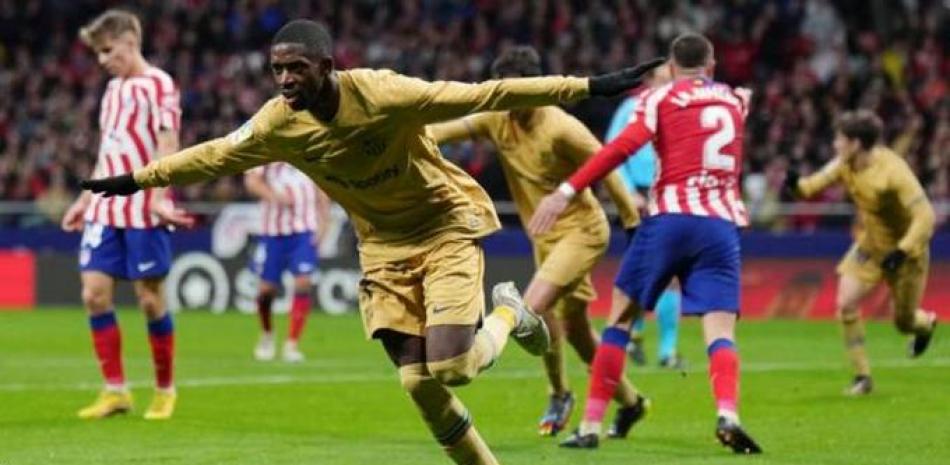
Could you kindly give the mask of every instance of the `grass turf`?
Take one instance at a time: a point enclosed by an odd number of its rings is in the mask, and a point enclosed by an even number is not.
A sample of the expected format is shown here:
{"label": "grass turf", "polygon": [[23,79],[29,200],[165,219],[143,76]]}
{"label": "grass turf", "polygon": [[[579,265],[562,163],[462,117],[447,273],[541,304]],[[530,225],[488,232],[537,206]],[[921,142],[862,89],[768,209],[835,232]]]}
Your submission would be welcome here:
{"label": "grass turf", "polygon": [[[127,375],[133,382],[137,411],[131,415],[91,422],[75,419],[75,410],[93,399],[99,383],[85,319],[79,309],[57,309],[23,313],[0,313],[0,465],[133,463],[142,464],[431,464],[448,463],[422,424],[378,344],[363,340],[359,318],[316,315],[309,323],[302,346],[309,358],[304,364],[261,363],[251,360],[256,321],[247,315],[190,313],[177,316],[179,405],[172,422],[148,423],[140,416],[150,398],[151,366],[142,316],[131,310],[120,312]],[[840,394],[849,377],[836,326],[830,323],[788,322],[741,322],[738,339],[743,363],[741,402],[744,424],[767,452],[760,457],[735,457],[713,440],[713,410],[697,321],[684,321],[680,345],[691,366],[685,373],[628,366],[628,375],[653,399],[654,411],[623,441],[606,441],[597,452],[557,449],[555,440],[536,436],[535,423],[547,399],[540,365],[511,344],[498,365],[458,393],[474,415],[478,428],[503,464],[783,464],[944,464],[950,462],[950,368],[950,344],[939,333],[926,357],[916,361],[906,360],[904,341],[889,324],[872,323],[867,330],[877,391],[867,398],[849,399]],[[570,352],[568,364],[575,392],[582,398],[586,388],[585,370]]]}

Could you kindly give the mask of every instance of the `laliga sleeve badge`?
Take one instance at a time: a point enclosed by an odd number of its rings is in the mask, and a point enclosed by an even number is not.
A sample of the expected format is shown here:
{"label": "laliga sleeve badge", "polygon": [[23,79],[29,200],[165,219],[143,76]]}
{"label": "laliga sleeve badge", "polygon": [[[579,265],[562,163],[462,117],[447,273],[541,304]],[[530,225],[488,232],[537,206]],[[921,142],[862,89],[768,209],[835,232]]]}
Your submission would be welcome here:
{"label": "laliga sleeve badge", "polygon": [[237,129],[226,136],[226,139],[233,145],[237,145],[241,143],[250,138],[253,132],[253,126],[251,121],[249,120]]}

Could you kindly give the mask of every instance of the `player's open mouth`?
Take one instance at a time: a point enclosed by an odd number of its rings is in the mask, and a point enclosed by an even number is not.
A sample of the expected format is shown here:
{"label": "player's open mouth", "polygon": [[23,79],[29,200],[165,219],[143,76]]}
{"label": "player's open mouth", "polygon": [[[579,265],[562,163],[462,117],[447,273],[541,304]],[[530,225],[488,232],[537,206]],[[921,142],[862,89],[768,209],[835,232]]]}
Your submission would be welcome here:
{"label": "player's open mouth", "polygon": [[292,103],[293,102],[297,100],[299,96],[299,92],[295,90],[283,90],[282,89],[281,94],[287,101]]}

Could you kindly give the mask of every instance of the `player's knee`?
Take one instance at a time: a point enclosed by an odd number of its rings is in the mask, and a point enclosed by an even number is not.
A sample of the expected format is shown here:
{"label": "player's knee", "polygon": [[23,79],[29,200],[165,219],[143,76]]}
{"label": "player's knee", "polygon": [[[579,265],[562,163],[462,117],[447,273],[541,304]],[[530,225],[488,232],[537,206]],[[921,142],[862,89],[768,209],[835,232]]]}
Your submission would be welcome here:
{"label": "player's knee", "polygon": [[846,306],[838,305],[837,318],[843,323],[852,323],[860,318],[860,308],[856,306]]}
{"label": "player's knee", "polygon": [[106,289],[94,286],[87,286],[82,289],[82,293],[81,297],[84,305],[91,313],[99,313],[108,310],[111,306],[111,295]]}
{"label": "player's knee", "polygon": [[400,369],[400,382],[403,389],[413,397],[422,391],[425,380],[431,379],[431,377],[425,376],[421,373],[424,370],[406,370]]}
{"label": "player's knee", "polygon": [[460,386],[469,384],[475,378],[478,373],[478,365],[475,360],[473,352],[471,350],[461,355],[447,360],[426,363],[431,376],[442,384],[448,386]]}
{"label": "player's knee", "polygon": [[143,310],[147,315],[154,316],[160,316],[159,314],[164,311],[161,296],[153,293],[145,292],[140,292],[137,296],[137,301],[139,308]]}

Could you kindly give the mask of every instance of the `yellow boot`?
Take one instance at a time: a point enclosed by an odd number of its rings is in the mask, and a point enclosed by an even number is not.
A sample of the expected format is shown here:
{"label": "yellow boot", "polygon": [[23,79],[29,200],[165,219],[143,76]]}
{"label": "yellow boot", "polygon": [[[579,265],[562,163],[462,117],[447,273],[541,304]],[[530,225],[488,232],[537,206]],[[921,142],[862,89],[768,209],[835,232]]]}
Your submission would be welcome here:
{"label": "yellow boot", "polygon": [[177,393],[173,390],[156,389],[152,401],[144,415],[145,420],[165,420],[170,419],[174,412],[177,398]]}
{"label": "yellow boot", "polygon": [[78,417],[82,419],[98,419],[117,414],[126,413],[132,410],[133,400],[130,392],[126,390],[117,391],[104,389],[99,394],[96,400],[90,405],[77,412]]}

